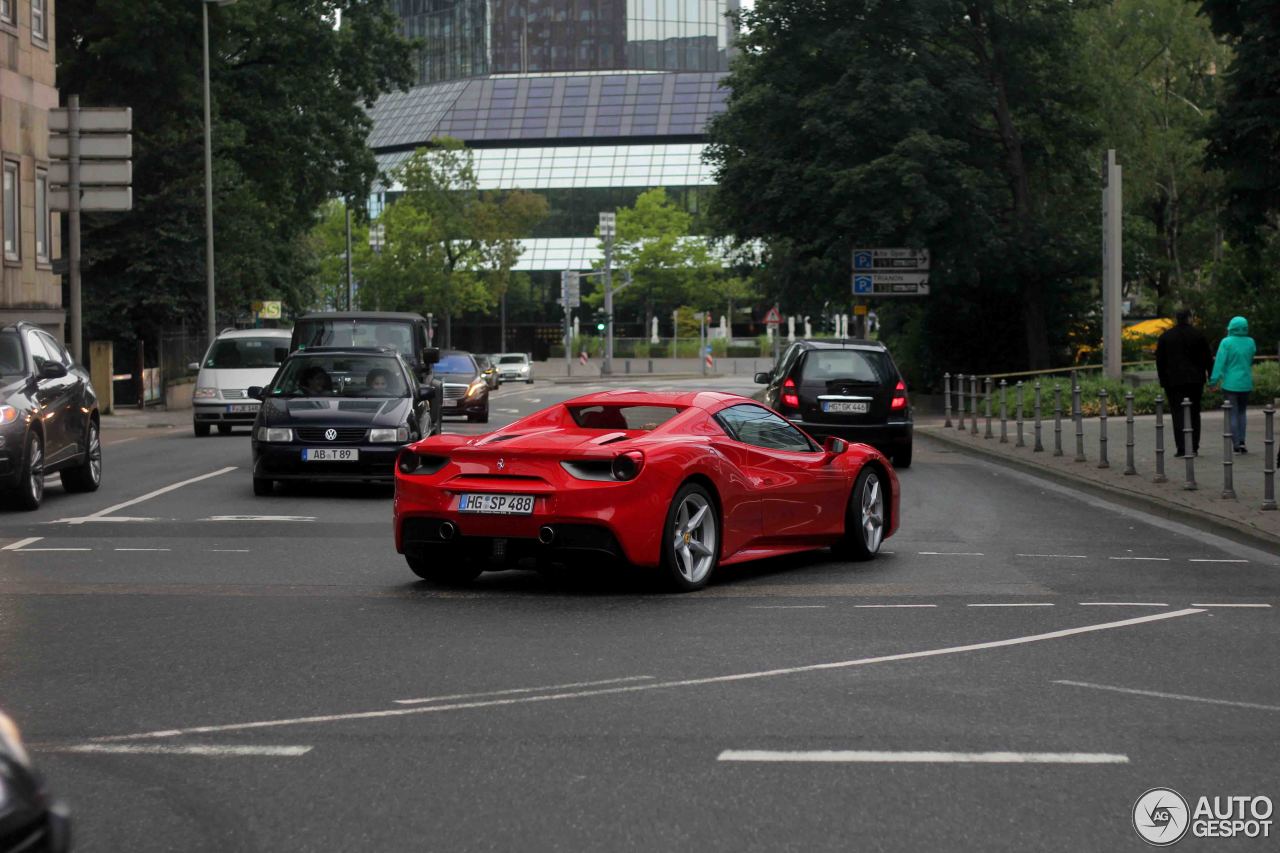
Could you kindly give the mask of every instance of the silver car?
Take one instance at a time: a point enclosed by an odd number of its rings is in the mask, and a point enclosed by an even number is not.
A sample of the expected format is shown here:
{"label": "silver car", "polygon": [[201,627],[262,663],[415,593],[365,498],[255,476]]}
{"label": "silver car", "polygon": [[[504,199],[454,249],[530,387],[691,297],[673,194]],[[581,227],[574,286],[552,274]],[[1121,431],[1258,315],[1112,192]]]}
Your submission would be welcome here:
{"label": "silver car", "polygon": [[513,354],[503,353],[491,357],[495,360],[501,382],[522,381],[531,385],[534,381],[533,366],[529,355],[524,353],[517,353]]}

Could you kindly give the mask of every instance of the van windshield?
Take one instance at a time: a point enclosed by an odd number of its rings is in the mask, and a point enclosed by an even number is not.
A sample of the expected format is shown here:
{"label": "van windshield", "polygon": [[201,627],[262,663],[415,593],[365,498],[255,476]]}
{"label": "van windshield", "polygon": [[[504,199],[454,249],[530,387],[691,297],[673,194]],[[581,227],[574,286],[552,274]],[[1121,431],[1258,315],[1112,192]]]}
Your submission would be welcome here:
{"label": "van windshield", "polygon": [[205,369],[257,369],[278,367],[288,354],[288,343],[280,338],[229,338],[215,341],[204,364]]}
{"label": "van windshield", "polygon": [[499,364],[526,364],[526,356],[522,355],[504,355],[498,358]]}
{"label": "van windshield", "polygon": [[388,346],[413,361],[412,326],[406,322],[382,320],[345,320],[313,319],[298,322],[295,337],[299,349],[322,347],[371,347]]}

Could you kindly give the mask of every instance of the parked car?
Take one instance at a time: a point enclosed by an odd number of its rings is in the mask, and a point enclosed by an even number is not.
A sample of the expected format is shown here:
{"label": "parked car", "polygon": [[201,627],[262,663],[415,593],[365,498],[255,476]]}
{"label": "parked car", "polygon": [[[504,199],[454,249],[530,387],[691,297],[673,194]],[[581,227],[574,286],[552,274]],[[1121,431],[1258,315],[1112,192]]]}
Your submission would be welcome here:
{"label": "parked car", "polygon": [[52,798],[40,776],[35,772],[16,725],[7,715],[0,713],[0,853],[66,853],[70,848],[70,821],[68,809],[60,802]]}
{"label": "parked car", "polygon": [[654,570],[676,591],[704,587],[719,566],[831,546],[837,553],[856,560],[870,560],[899,526],[899,488],[892,466],[875,449],[830,436],[822,446],[773,411],[748,398],[726,393],[610,391],[557,404],[484,436],[441,435],[405,448],[397,465],[394,540],[412,572],[425,579],[451,583],[470,581],[485,569],[513,568],[523,558],[549,563],[617,558]]}
{"label": "parked car", "polygon": [[492,357],[486,354],[472,354],[490,390],[495,390],[501,386],[501,378]]}
{"label": "parked car", "polygon": [[533,366],[528,354],[520,353],[503,353],[495,356],[501,381],[523,381],[530,385],[534,382]]}
{"label": "parked car", "polygon": [[298,320],[293,329],[290,351],[320,347],[389,347],[400,353],[413,370],[420,382],[426,382],[439,350],[428,345],[430,334],[427,320],[417,313],[374,312],[329,312],[307,314]]}
{"label": "parked car", "polygon": [[806,432],[817,437],[833,435],[849,441],[870,444],[891,458],[896,468],[908,468],[912,460],[913,420],[905,383],[887,348],[879,342],[860,340],[838,342],[799,340],[789,346],[771,372],[756,374],[756,382],[767,385],[762,399]]}
{"label": "parked car", "polygon": [[489,387],[474,357],[469,353],[458,351],[447,351],[442,353],[434,368],[434,375],[443,384],[441,415],[466,416],[469,422],[487,423],[489,418]]}
{"label": "parked car", "polygon": [[211,427],[216,426],[220,434],[229,434],[234,426],[252,426],[261,403],[247,396],[248,387],[268,385],[289,352],[291,333],[287,330],[266,329],[224,330],[211,345],[201,363],[191,366],[199,370],[192,397],[193,411],[193,428],[196,436],[209,436]]}
{"label": "parked car", "polygon": [[276,481],[294,480],[393,481],[394,462],[400,448],[431,433],[434,427],[428,404],[435,392],[431,386],[420,384],[401,355],[389,348],[334,348],[322,347],[291,353],[268,386],[249,388],[249,396],[262,401],[252,433],[253,485],[256,496],[271,495]]}
{"label": "parked car", "polygon": [[97,396],[87,371],[73,360],[61,343],[34,324],[19,322],[0,329],[0,490],[17,508],[36,510],[43,499],[45,476],[57,471],[67,492],[89,492],[99,488],[102,474],[102,450]]}

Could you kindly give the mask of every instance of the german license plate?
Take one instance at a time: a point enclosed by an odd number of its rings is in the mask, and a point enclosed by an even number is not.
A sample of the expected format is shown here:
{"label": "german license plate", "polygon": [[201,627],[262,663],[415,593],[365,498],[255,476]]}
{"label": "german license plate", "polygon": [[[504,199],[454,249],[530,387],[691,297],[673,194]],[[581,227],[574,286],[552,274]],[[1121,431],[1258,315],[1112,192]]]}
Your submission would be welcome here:
{"label": "german license plate", "polygon": [[302,461],[347,462],[359,461],[359,449],[349,448],[303,448],[302,453]]}
{"label": "german license plate", "polygon": [[249,413],[256,413],[259,408],[257,404],[231,404],[226,407],[226,413],[230,414]]}
{"label": "german license plate", "polygon": [[824,401],[822,405],[824,413],[843,413],[864,414],[868,412],[868,403],[864,401]]}
{"label": "german license plate", "polygon": [[459,496],[458,512],[489,514],[528,515],[533,513],[535,497],[530,495],[509,495],[464,493]]}

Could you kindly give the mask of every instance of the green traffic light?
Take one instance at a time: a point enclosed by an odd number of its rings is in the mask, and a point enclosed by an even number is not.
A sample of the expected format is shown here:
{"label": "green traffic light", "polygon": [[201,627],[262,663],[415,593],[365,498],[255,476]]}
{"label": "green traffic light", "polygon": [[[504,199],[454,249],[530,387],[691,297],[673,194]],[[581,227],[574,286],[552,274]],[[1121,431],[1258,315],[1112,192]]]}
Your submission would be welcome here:
{"label": "green traffic light", "polygon": [[596,327],[598,331],[604,331],[606,328],[606,324],[604,323],[597,323]]}

